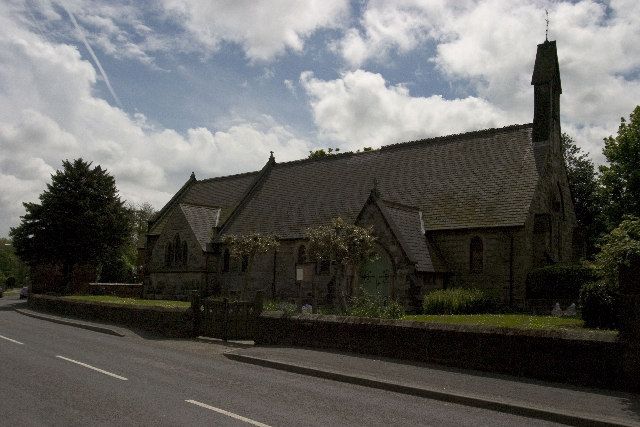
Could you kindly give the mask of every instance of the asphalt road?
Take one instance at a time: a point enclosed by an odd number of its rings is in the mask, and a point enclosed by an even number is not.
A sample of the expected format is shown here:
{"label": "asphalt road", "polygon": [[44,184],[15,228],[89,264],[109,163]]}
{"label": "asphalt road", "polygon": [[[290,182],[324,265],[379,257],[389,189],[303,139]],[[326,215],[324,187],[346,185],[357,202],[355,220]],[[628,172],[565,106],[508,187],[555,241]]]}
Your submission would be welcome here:
{"label": "asphalt road", "polygon": [[321,425],[325,426],[366,425],[501,426],[552,425],[543,421],[342,383],[234,362],[221,355],[231,349],[222,345],[188,340],[171,340],[143,337],[131,332],[122,338],[27,317],[12,311],[18,300],[6,296],[0,300],[0,425],[16,426],[31,425],[271,425]]}

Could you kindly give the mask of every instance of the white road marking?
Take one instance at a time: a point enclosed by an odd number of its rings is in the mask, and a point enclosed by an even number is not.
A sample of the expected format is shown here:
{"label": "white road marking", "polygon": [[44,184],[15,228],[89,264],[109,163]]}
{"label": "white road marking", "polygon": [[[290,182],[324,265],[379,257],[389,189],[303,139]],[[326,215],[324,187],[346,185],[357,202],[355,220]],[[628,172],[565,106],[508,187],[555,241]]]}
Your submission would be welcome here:
{"label": "white road marking", "polygon": [[56,357],[79,365],[99,372],[112,377],[122,380],[126,381],[128,379],[126,378],[98,368],[84,363],[58,355]]}
{"label": "white road marking", "polygon": [[10,338],[0,335],[0,338],[17,344],[24,345],[24,343],[20,342]]}
{"label": "white road marking", "polygon": [[239,415],[226,411],[222,409],[211,406],[194,400],[186,400],[186,402],[217,412],[230,417],[256,426],[263,427],[270,427],[269,425],[261,423]]}

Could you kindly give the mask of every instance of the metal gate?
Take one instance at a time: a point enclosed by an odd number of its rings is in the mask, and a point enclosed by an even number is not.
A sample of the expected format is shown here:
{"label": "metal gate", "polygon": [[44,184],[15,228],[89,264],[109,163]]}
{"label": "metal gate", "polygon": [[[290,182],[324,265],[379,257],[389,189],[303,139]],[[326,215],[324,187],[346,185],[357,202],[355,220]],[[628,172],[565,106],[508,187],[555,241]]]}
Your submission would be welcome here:
{"label": "metal gate", "polygon": [[254,338],[257,324],[257,319],[260,314],[262,309],[261,298],[257,297],[255,301],[230,301],[226,298],[206,298],[202,299],[195,295],[192,300],[192,307],[194,314],[194,327],[197,335],[204,336],[226,340],[249,340]]}

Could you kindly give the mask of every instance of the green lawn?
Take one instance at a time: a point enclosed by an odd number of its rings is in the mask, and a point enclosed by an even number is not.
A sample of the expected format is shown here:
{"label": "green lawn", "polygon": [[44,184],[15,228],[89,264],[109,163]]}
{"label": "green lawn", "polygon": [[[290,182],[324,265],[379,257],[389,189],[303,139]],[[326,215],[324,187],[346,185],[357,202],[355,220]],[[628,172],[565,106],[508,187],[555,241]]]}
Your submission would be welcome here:
{"label": "green lawn", "polygon": [[13,289],[5,290],[4,293],[5,296],[13,295],[17,295],[19,293],[20,289],[16,288]]}
{"label": "green lawn", "polygon": [[580,318],[566,317],[540,316],[521,314],[485,314],[481,315],[407,315],[402,318],[407,320],[445,324],[465,324],[524,329],[532,329],[536,330],[543,329],[583,329],[584,323]]}
{"label": "green lawn", "polygon": [[64,297],[65,299],[81,301],[113,303],[118,304],[129,305],[158,306],[168,308],[186,308],[190,307],[190,302],[167,300],[155,300],[131,298],[123,298],[114,296],[100,295],[102,296],[92,295],[76,295]]}

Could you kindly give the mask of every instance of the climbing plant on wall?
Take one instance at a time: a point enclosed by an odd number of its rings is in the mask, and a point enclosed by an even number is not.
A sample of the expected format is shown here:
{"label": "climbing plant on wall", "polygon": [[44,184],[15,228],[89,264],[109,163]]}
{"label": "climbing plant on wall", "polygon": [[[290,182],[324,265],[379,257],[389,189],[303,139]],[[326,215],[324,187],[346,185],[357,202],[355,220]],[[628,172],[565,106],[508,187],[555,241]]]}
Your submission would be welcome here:
{"label": "climbing plant on wall", "polygon": [[245,297],[247,292],[248,284],[253,268],[254,262],[257,255],[268,253],[276,249],[279,245],[277,236],[257,233],[243,235],[227,235],[223,237],[223,243],[229,250],[230,256],[235,259],[242,261],[245,272],[242,291],[241,298]]}
{"label": "climbing plant on wall", "polygon": [[340,267],[334,271],[335,282],[340,284],[342,305],[346,305],[345,298],[348,284],[363,263],[376,257],[375,243],[376,239],[372,233],[372,229],[350,224],[338,217],[332,220],[330,224],[313,227],[306,229],[306,236],[309,242],[308,254],[312,261],[333,261]]}

